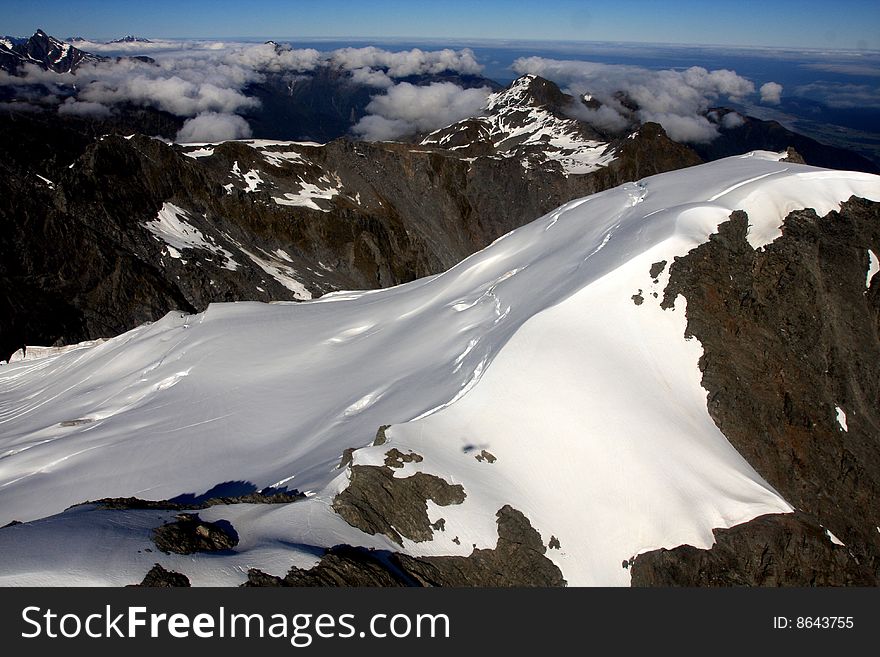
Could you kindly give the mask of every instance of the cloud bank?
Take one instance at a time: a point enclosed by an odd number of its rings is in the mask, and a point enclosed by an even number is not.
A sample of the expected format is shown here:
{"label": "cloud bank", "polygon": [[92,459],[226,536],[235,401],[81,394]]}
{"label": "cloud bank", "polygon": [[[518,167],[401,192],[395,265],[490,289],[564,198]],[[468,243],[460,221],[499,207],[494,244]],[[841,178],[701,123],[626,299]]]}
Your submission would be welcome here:
{"label": "cloud bank", "polygon": [[451,82],[432,83],[426,86],[417,86],[403,81],[388,89],[387,94],[375,96],[366,108],[369,114],[360,120],[352,129],[353,134],[370,141],[391,140],[402,136],[435,130],[460,120],[479,114],[484,107],[491,90],[487,87],[465,89]]}
{"label": "cloud bank", "polygon": [[[718,126],[706,118],[706,111],[722,97],[739,103],[755,93],[755,84],[731,70],[723,69],[710,71],[701,67],[692,67],[685,70],[651,70],[642,67],[567,60],[557,60],[538,57],[517,58],[512,67],[520,74],[535,74],[552,80],[576,95],[590,94],[603,104],[599,110],[577,109],[577,116],[601,129],[614,131],[624,129],[633,118],[643,122],[653,121],[661,124],[673,140],[684,142],[700,143],[710,141],[718,136]],[[633,110],[632,103],[639,109]]]}
{"label": "cloud bank", "polygon": [[361,69],[385,69],[391,78],[401,78],[418,75],[438,74],[448,70],[464,74],[478,75],[484,68],[478,63],[472,50],[467,48],[457,51],[450,49],[435,51],[426,51],[416,48],[409,51],[392,52],[373,47],[363,48],[345,48],[336,50],[330,53],[329,60],[335,66],[350,71]]}
{"label": "cloud bank", "polygon": [[213,141],[250,136],[244,116],[259,107],[259,100],[246,94],[249,84],[262,82],[268,74],[288,74],[293,81],[299,75],[310,73],[321,67],[332,67],[349,74],[353,83],[387,91],[387,95],[375,97],[368,110],[371,114],[355,130],[368,138],[389,138],[410,132],[433,129],[471,115],[482,107],[489,90],[466,90],[451,84],[423,88],[397,83],[400,78],[453,71],[462,74],[479,74],[482,68],[471,50],[413,50],[393,52],[373,47],[340,49],[324,54],[312,48],[297,49],[270,43],[249,45],[215,42],[190,42],[159,40],[150,43],[138,42],[104,44],[86,41],[76,41],[77,47],[92,52],[110,54],[149,54],[155,58],[154,64],[126,57],[82,65],[75,75],[43,71],[34,66],[25,67],[25,76],[13,77],[0,72],[0,85],[15,85],[17,98],[37,102],[57,104],[77,87],[76,96],[59,105],[60,114],[105,118],[115,105],[124,104],[154,108],[188,119],[177,138],[186,141]]}

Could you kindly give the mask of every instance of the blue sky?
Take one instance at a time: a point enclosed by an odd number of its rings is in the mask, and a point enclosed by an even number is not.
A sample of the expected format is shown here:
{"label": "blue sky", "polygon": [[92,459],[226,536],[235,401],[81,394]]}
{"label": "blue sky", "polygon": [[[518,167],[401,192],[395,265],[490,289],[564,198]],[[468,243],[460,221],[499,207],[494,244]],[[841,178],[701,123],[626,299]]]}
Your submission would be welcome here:
{"label": "blue sky", "polygon": [[352,37],[412,37],[470,39],[510,39],[620,41],[699,44],[749,45],[880,50],[880,0],[780,0],[711,2],[704,0],[615,0],[602,2],[585,0],[431,0],[63,0],[38,1],[0,0],[0,34],[25,35],[40,27],[61,38],[76,35],[97,38],[112,38],[128,33],[158,37]]}

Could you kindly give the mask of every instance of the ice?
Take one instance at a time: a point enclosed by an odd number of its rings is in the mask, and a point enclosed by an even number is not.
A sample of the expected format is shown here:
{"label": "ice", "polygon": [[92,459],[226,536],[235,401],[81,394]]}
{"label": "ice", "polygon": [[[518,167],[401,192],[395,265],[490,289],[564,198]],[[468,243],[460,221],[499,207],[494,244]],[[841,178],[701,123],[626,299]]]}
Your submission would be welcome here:
{"label": "ice", "polygon": [[[316,563],[315,548],[344,544],[399,551],[389,539],[356,531],[332,511],[332,498],[349,484],[348,471],[337,467],[343,450],[356,447],[355,463],[381,463],[390,447],[418,452],[424,461],[408,464],[405,473],[423,471],[462,485],[468,497],[459,505],[428,509],[433,520],[443,515],[448,529],[429,541],[403,545],[411,555],[469,554],[473,545],[495,547],[495,512],[506,503],[523,512],[545,541],[556,535],[564,549],[547,551],[570,585],[627,585],[630,573],[620,563],[648,549],[712,545],[712,529],[733,526],[763,514],[793,510],[732,447],[710,418],[698,364],[703,349],[696,339],[685,339],[685,299],[666,311],[650,293],[638,307],[630,298],[637,289],[662,291],[668,272],[655,287],[648,273],[652,263],[683,255],[701,243],[736,209],[748,210],[753,233],[770,235],[787,211],[805,207],[835,209],[853,194],[880,201],[880,177],[779,162],[778,154],[757,152],[657,176],[574,201],[512,232],[442,274],[383,290],[340,292],[302,303],[266,304],[252,302],[215,304],[196,316],[178,312],[97,345],[0,366],[0,526],[14,519],[27,523],[0,531],[1,584],[121,584],[139,581],[156,560],[203,586],[241,584],[250,566],[277,575]],[[63,510],[84,500],[135,495],[155,500],[205,492],[224,482],[249,482],[257,489],[292,482],[312,496],[295,504],[218,506],[198,512],[207,520],[228,519],[242,540],[229,554],[178,556],[143,552],[162,512],[111,512],[89,506]],[[166,204],[153,229],[180,250],[208,238],[191,230],[185,211]],[[279,252],[246,255],[270,274],[295,280],[289,261]],[[370,447],[379,425],[389,425],[387,445]],[[476,445],[498,457],[491,465],[474,459]]]}

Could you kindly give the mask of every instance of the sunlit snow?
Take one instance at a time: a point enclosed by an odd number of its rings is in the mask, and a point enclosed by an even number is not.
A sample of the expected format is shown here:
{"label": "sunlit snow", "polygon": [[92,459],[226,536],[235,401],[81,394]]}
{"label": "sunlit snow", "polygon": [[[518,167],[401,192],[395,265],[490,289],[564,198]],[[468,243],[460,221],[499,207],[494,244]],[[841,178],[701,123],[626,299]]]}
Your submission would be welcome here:
{"label": "sunlit snow", "polygon": [[[447,528],[430,541],[403,545],[410,554],[469,554],[473,546],[495,547],[495,512],[506,503],[522,511],[546,542],[555,535],[562,547],[547,552],[571,585],[627,585],[630,577],[622,562],[647,549],[712,545],[713,529],[792,509],[731,446],[710,418],[698,364],[703,349],[696,339],[685,340],[685,299],[663,311],[656,297],[668,282],[668,268],[655,284],[648,273],[653,263],[685,254],[706,239],[737,208],[749,212],[753,235],[770,235],[791,208],[835,208],[853,194],[880,201],[880,178],[867,174],[824,170],[778,161],[778,155],[760,152],[652,177],[578,200],[506,235],[445,273],[384,290],[341,292],[299,304],[217,303],[195,316],[178,312],[92,347],[0,367],[0,526],[16,518],[26,523],[0,531],[1,584],[124,584],[139,581],[155,561],[188,576],[194,584],[240,584],[251,566],[281,576],[293,565],[307,567],[317,560],[314,548],[346,543],[388,550],[401,549],[384,536],[369,536],[350,526],[329,508],[334,496],[348,485],[347,469],[337,469],[341,452],[353,446],[355,464],[380,464],[388,448],[412,449],[425,457],[394,476],[423,471],[463,485],[467,495],[462,505],[428,507],[431,521],[443,517]],[[134,495],[154,500],[204,492],[226,482],[248,482],[258,488],[285,483],[315,494],[297,504],[216,506],[199,512],[205,520],[226,519],[242,539],[230,554],[177,556],[151,552],[150,530],[174,512],[105,511],[86,506],[63,512],[71,504],[101,497]],[[169,220],[162,239],[197,239]],[[379,426],[388,424],[388,444],[369,448]],[[498,459],[492,464],[474,458],[484,448]],[[645,292],[641,306],[631,300],[638,289]],[[173,205],[166,214],[183,221]]]}

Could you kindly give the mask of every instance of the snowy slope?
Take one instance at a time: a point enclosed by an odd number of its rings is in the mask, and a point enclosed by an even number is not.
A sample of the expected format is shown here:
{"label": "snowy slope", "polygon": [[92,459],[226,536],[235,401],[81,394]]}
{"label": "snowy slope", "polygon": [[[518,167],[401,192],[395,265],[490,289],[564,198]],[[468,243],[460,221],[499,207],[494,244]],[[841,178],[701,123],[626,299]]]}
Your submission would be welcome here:
{"label": "snowy slope", "polygon": [[[14,519],[31,522],[0,531],[1,584],[119,584],[139,581],[155,560],[201,584],[240,584],[251,566],[282,576],[292,564],[307,566],[316,561],[314,547],[346,543],[399,550],[389,539],[355,530],[328,507],[334,496],[348,485],[349,470],[336,468],[343,449],[370,445],[380,425],[392,424],[387,445],[356,450],[354,464],[380,464],[389,448],[412,449],[425,458],[394,472],[399,477],[421,470],[463,485],[468,497],[460,506],[429,507],[431,521],[444,517],[447,529],[428,542],[403,545],[412,554],[469,554],[473,545],[492,548],[496,539],[495,511],[507,503],[523,512],[547,544],[553,535],[562,547],[547,552],[571,585],[629,583],[621,562],[643,551],[682,544],[711,545],[711,528],[732,526],[761,514],[792,510],[732,448],[710,419],[697,365],[702,346],[684,339],[684,300],[666,312],[658,307],[668,270],[654,284],[648,269],[702,243],[734,209],[745,209],[751,218],[750,242],[757,247],[773,239],[786,213],[808,206],[823,215],[854,194],[880,201],[880,177],[779,162],[776,154],[759,152],[649,178],[576,201],[506,236],[443,274],[386,290],[338,293],[300,304],[221,303],[194,317],[176,313],[98,345],[0,367],[0,526]],[[52,517],[73,503],[116,495],[158,499],[203,492],[232,480],[312,492],[309,500],[286,505],[233,505],[200,511],[202,519],[229,519],[242,538],[233,554],[187,557],[149,553],[149,530],[170,514],[153,511],[112,512],[84,506]],[[474,458],[484,448],[498,458],[493,464]]]}

